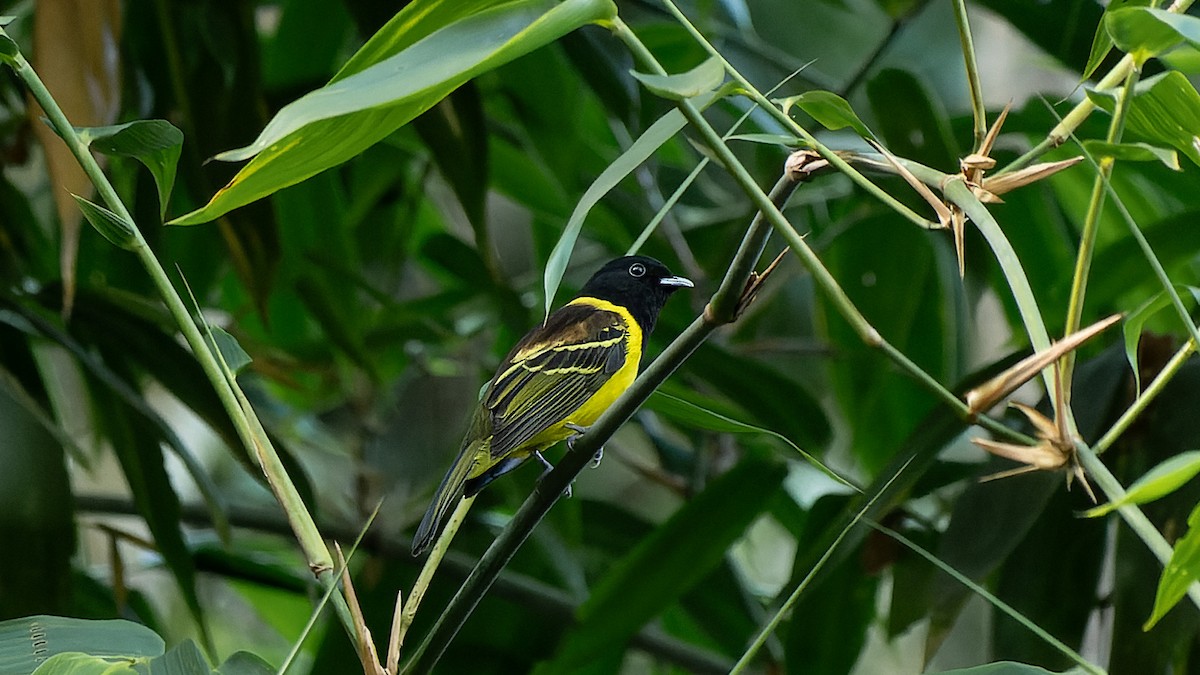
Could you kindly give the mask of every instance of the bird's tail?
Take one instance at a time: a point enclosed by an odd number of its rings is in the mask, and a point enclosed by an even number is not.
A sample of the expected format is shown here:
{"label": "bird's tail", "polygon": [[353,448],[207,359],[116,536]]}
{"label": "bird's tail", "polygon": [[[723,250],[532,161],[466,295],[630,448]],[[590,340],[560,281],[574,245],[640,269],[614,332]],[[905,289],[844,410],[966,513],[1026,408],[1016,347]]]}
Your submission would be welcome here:
{"label": "bird's tail", "polygon": [[420,522],[412,544],[412,555],[419,556],[433,543],[445,522],[464,495],[464,487],[477,460],[481,454],[486,455],[488,450],[486,441],[476,441],[467,444],[462,448],[453,465],[442,480],[435,493],[434,499]]}

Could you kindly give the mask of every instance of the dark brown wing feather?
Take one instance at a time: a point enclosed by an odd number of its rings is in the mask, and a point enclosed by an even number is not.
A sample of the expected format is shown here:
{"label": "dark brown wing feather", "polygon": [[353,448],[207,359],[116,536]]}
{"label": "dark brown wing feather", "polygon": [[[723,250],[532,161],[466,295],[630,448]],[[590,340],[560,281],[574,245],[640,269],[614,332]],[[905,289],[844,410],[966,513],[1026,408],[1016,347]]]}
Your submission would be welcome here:
{"label": "dark brown wing feather", "polygon": [[617,313],[586,305],[566,305],[551,316],[545,325],[531,332],[516,346],[501,365],[484,401],[484,405],[491,415],[493,437],[489,451],[494,459],[507,455],[545,430],[559,423],[593,396],[624,363],[626,356],[626,325]]}

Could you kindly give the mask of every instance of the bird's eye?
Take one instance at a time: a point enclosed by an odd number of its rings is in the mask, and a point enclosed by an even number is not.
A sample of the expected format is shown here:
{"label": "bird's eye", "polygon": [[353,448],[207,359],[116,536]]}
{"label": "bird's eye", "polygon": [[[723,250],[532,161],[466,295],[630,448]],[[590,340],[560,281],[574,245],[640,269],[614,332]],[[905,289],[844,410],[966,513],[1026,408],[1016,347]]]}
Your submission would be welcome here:
{"label": "bird's eye", "polygon": [[629,274],[634,277],[642,277],[646,272],[645,266],[641,263],[634,263],[629,269]]}

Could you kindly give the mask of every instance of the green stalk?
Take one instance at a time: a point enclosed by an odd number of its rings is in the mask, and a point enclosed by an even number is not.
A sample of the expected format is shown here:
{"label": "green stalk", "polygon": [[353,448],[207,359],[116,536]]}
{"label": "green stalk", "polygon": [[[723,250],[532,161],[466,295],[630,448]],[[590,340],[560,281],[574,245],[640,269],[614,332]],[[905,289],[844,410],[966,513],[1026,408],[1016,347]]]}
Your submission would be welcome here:
{"label": "green stalk", "polygon": [[[259,457],[264,471],[286,513],[312,571],[326,587],[338,581],[332,576],[333,562],[321,536],[270,442],[259,443],[254,432],[262,427],[247,405],[245,410],[189,312],[137,226],[132,228],[130,248],[142,264],[234,424],[240,439],[252,456]],[[135,221],[96,161],[40,78],[21,53],[4,57],[28,88],[45,113],[51,126],[66,144],[110,210],[130,224]],[[335,606],[347,629],[353,634],[352,620],[340,594],[335,594]],[[8,40],[7,34],[0,28],[0,36]]]}
{"label": "green stalk", "polygon": [[1183,365],[1196,350],[1196,340],[1188,340],[1173,356],[1144,391],[1140,393],[1132,405],[1123,412],[1121,416],[1097,442],[1091,447],[1097,455],[1101,454],[1111,447],[1111,446],[1145,410],[1162,391]]}
{"label": "green stalk", "polygon": [[[1105,157],[1100,161],[1085,219],[1073,275],[1065,327],[1066,335],[1080,329],[1091,263],[1093,259],[1098,226],[1102,214],[1106,194],[1105,187],[1111,175],[1115,162],[1111,157]],[[1129,110],[1140,71],[1135,67],[1130,70],[1109,127],[1106,139],[1109,143],[1120,143],[1125,121]],[[1063,359],[1061,365],[1064,382],[1071,382],[1075,361],[1075,352],[1069,352]],[[1068,388],[1065,395],[1069,402],[1071,393]]]}
{"label": "green stalk", "polygon": [[973,114],[974,148],[976,152],[981,146],[987,131],[986,111],[983,99],[982,89],[969,20],[964,0],[954,0],[953,4],[957,28],[959,33],[963,55]]}

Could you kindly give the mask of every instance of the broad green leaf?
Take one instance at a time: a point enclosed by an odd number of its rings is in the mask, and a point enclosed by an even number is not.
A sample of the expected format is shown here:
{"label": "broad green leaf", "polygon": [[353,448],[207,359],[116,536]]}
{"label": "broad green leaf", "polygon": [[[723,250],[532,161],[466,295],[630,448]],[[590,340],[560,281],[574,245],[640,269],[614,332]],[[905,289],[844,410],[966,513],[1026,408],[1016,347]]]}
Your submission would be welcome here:
{"label": "broad green leaf", "polygon": [[111,660],[88,654],[71,652],[54,655],[44,661],[33,671],[31,675],[140,675],[138,670],[134,668],[135,663],[141,662],[144,666],[144,659],[115,659]]}
{"label": "broad green leaf", "polygon": [[[686,125],[686,119],[678,109],[672,109],[657,120],[594,180],[577,203],[547,261],[543,280],[545,295],[545,311],[548,316],[554,304],[554,298],[568,264],[585,219],[593,207],[610,191]],[[732,87],[727,86],[696,101],[696,107],[703,109],[734,91]]]}
{"label": "broad green leaf", "polygon": [[111,243],[125,250],[132,250],[136,247],[137,239],[134,224],[106,208],[77,195],[72,194],[85,217],[101,235]]}
{"label": "broad green leaf", "polygon": [[135,158],[149,169],[155,181],[158,192],[161,216],[165,216],[176,175],[176,170],[184,139],[182,132],[166,120],[138,120],[121,125],[76,129],[82,141],[93,149],[110,156],[122,156]]}
{"label": "broad green leaf", "polygon": [[[573,673],[593,659],[628,640],[642,625],[663,611],[718,564],[745,529],[766,507],[781,485],[786,472],[782,465],[746,458],[733,469],[718,478],[608,570],[593,589],[590,597],[578,610],[579,622],[565,638],[546,672]],[[701,539],[694,536],[699,530],[706,534]]]}
{"label": "broad green leaf", "polygon": [[[1050,671],[1031,665],[1006,661],[987,664],[973,667],[931,673],[928,675],[1056,675]],[[1066,672],[1071,674],[1083,672],[1077,668]]]}
{"label": "broad green leaf", "polygon": [[849,127],[864,138],[876,138],[861,120],[844,98],[832,92],[820,90],[814,90],[778,101],[785,113],[789,112],[792,106],[797,106],[826,128],[833,131]]}
{"label": "broad green leaf", "polygon": [[1109,143],[1093,139],[1083,141],[1084,148],[1096,158],[1109,157],[1118,160],[1140,162],[1156,161],[1173,170],[1180,171],[1177,153],[1174,151],[1144,143]]}
{"label": "broad green leaf", "polygon": [[[220,154],[217,159],[233,161],[254,158],[204,207],[171,221],[173,225],[202,223],[350,159],[426,110],[467,81],[546,44],[585,24],[603,21],[615,16],[615,6],[608,0],[568,0],[560,4],[543,0],[521,0],[485,7],[466,17],[449,14],[450,22],[442,25],[429,24],[429,16],[445,21],[447,12],[435,1],[410,3],[393,21],[361,50],[380,60],[355,57],[331,83],[283,107],[250,146]],[[393,54],[387,52],[405,41],[405,31],[419,32],[423,36]]]}
{"label": "broad green leaf", "polygon": [[663,98],[676,101],[695,97],[712,91],[720,86],[725,76],[724,67],[718,57],[711,57],[688,72],[671,75],[648,74],[632,71],[631,75],[645,86],[649,91]]}
{"label": "broad green leaf", "polygon": [[1188,518],[1189,529],[1186,534],[1175,543],[1171,557],[1164,569],[1157,588],[1153,610],[1142,629],[1149,631],[1171,609],[1184,597],[1190,584],[1200,580],[1200,504],[1198,504]]}
{"label": "broad green leaf", "polygon": [[1084,514],[1088,517],[1096,517],[1105,515],[1127,504],[1142,504],[1159,499],[1176,490],[1200,473],[1200,451],[1188,451],[1175,456],[1157,465],[1132,484],[1122,499],[1090,509]]}
{"label": "broad green leaf", "polygon": [[1200,44],[1200,19],[1182,14],[1146,7],[1128,7],[1106,13],[1105,26],[1114,43],[1119,48],[1132,55],[1138,65],[1185,42],[1195,45]]}
{"label": "broad green leaf", "polygon": [[[1200,95],[1182,72],[1170,71],[1147,79],[1138,84],[1126,119],[1127,129],[1130,134],[1147,140],[1155,144],[1170,145],[1200,166],[1200,151],[1192,141],[1200,134]],[[1115,94],[1088,90],[1087,95],[1100,107],[1111,113],[1115,105]]]}
{"label": "broad green leaf", "polygon": [[1105,17],[1110,13],[1126,7],[1145,6],[1149,4],[1151,0],[1112,0],[1105,9],[1105,15],[1101,19],[1094,36],[1089,57],[1080,79],[1081,82],[1087,81],[1103,61],[1111,49],[1113,42],[1106,25]]}
{"label": "broad green leaf", "polygon": [[147,627],[125,620],[90,620],[53,616],[32,616],[0,622],[0,673],[30,673],[48,656],[64,653],[82,652],[99,657],[155,657],[164,653],[165,646],[162,639]]}

